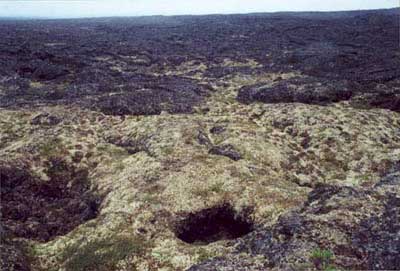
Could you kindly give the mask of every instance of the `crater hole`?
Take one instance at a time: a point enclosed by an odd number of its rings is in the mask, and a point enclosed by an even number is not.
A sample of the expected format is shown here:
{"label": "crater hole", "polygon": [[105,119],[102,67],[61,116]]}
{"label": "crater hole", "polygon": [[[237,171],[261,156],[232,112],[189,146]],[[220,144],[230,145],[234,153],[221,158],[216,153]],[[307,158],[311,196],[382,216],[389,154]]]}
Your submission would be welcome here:
{"label": "crater hole", "polygon": [[181,221],[176,224],[175,231],[176,237],[187,243],[203,245],[206,244],[221,240],[235,239],[245,235],[252,231],[253,227],[253,223],[249,217],[248,212],[238,213],[233,209],[231,205],[224,205],[202,210],[198,212],[189,214]]}

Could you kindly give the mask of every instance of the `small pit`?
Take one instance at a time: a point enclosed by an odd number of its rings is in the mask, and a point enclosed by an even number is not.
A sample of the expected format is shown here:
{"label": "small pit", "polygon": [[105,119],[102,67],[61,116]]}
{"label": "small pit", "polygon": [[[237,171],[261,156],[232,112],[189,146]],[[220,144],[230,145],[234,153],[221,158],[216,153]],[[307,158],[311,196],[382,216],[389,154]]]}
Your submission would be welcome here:
{"label": "small pit", "polygon": [[178,238],[186,243],[203,245],[222,240],[236,239],[247,234],[253,230],[253,224],[247,213],[249,212],[238,213],[229,205],[225,205],[202,210],[196,213],[191,213],[183,220],[178,223],[175,228],[175,233]]}
{"label": "small pit", "polygon": [[94,196],[89,189],[87,179],[87,172],[78,171],[61,161],[53,161],[48,173],[50,180],[46,181],[41,180],[32,175],[28,168],[9,165],[0,164],[1,198],[1,204],[0,208],[2,216],[3,225],[16,237],[20,237],[43,242],[46,242],[53,239],[57,236],[64,235],[86,221],[96,217],[99,203],[99,198]]}

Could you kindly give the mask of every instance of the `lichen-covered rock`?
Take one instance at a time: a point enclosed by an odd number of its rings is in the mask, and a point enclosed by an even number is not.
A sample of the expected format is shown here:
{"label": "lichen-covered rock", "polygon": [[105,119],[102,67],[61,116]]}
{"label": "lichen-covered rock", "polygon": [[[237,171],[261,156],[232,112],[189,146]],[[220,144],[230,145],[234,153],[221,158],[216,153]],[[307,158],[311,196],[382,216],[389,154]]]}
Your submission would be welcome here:
{"label": "lichen-covered rock", "polygon": [[[314,269],[320,270],[321,266],[316,264],[313,258],[320,248],[333,254],[328,263],[335,268],[366,270],[396,270],[400,264],[400,258],[398,253],[400,246],[400,170],[391,172],[373,187],[367,189],[324,185],[319,186],[310,193],[306,202],[298,210],[289,212],[281,216],[277,222],[271,227],[260,228],[251,233],[236,244],[237,252],[246,253],[253,256],[256,263],[256,257],[261,255],[266,259],[264,263],[269,269],[285,270]],[[236,266],[242,268],[243,263],[239,257],[235,258],[233,253],[224,259],[218,258],[192,268],[191,270],[232,270]],[[226,269],[217,269],[223,266]],[[255,263],[254,268],[258,270]]]}

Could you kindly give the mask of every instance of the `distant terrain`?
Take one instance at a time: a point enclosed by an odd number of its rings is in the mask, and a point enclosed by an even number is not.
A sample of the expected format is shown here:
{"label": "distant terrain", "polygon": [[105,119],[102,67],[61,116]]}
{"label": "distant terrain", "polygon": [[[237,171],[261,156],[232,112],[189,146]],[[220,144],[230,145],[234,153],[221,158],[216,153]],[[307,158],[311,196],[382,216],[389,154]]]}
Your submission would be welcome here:
{"label": "distant terrain", "polygon": [[46,20],[0,19],[0,113],[1,248],[0,269],[5,270],[357,270],[397,270],[400,266],[400,9],[338,12],[266,13],[239,15],[173,16]]}

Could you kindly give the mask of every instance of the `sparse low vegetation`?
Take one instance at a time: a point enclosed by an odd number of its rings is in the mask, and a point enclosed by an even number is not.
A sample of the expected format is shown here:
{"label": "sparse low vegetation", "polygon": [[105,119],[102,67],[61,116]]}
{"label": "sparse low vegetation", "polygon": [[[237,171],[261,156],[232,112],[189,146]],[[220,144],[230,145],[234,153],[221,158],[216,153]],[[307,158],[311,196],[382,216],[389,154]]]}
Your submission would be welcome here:
{"label": "sparse low vegetation", "polygon": [[48,157],[58,156],[61,155],[67,151],[63,143],[62,139],[58,138],[51,138],[43,142],[39,147],[39,151],[41,156]]}
{"label": "sparse low vegetation", "polygon": [[336,270],[335,266],[333,264],[334,257],[334,253],[330,250],[326,249],[318,249],[320,248],[313,250],[311,253],[310,260],[313,262],[314,266],[317,270],[328,271],[332,271]]}
{"label": "sparse low vegetation", "polygon": [[102,271],[115,270],[119,262],[125,259],[129,256],[136,256],[143,255],[148,247],[148,243],[144,240],[138,237],[115,236],[105,240],[98,240],[90,241],[86,244],[82,246],[78,244],[67,247],[63,252],[62,257],[65,261],[65,267],[67,271]]}

